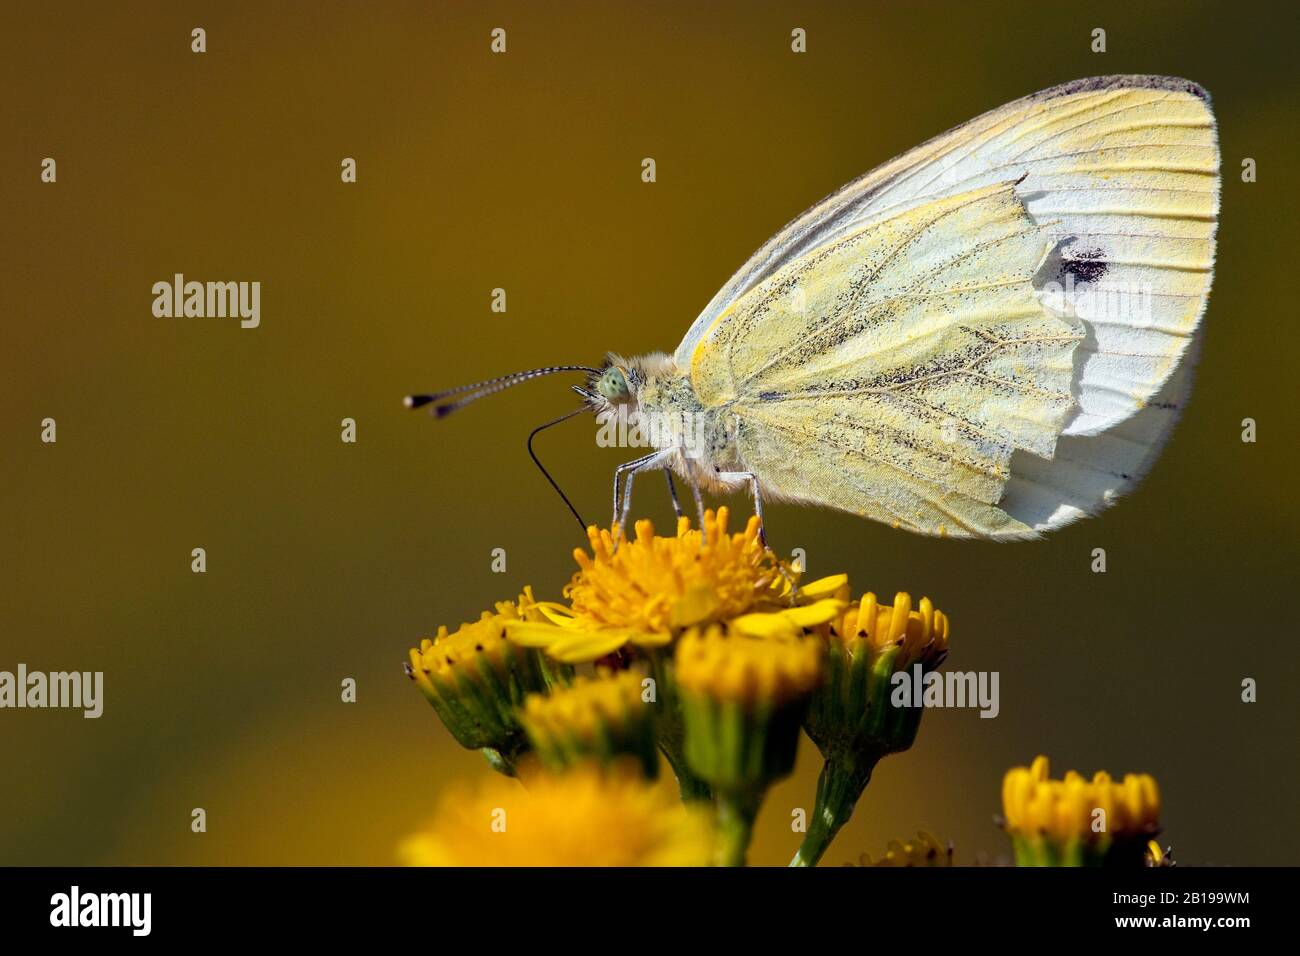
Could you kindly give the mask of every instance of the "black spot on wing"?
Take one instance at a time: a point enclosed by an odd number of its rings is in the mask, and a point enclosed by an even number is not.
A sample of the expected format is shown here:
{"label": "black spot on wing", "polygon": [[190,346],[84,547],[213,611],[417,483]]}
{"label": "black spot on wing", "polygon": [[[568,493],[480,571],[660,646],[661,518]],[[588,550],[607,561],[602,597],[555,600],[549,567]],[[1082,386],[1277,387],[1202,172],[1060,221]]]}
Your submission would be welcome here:
{"label": "black spot on wing", "polygon": [[1061,256],[1061,278],[1063,282],[1069,276],[1077,284],[1096,282],[1110,270],[1104,250],[1097,248],[1077,250],[1066,249]]}

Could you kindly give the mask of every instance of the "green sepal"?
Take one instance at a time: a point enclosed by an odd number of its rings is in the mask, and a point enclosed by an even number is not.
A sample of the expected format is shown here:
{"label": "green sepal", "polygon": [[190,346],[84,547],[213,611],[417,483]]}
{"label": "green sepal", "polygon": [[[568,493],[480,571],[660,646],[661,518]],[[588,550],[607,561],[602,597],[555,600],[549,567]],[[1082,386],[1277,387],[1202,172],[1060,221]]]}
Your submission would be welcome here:
{"label": "green sepal", "polygon": [[652,648],[645,653],[656,690],[654,731],[656,742],[677,778],[681,799],[686,802],[711,800],[713,795],[711,786],[693,772],[685,758],[685,731],[681,697],[676,683],[671,654],[668,648]]}
{"label": "green sepal", "polygon": [[528,694],[546,692],[550,684],[540,653],[535,649],[512,646],[506,651],[501,665],[493,665],[485,655],[464,666],[453,668],[449,679],[436,670],[427,674],[429,687],[419,684],[424,695],[458,743],[467,748],[484,751],[489,763],[502,772],[512,775],[515,760],[529,748],[517,715],[517,709]]}
{"label": "green sepal", "polygon": [[703,694],[683,693],[682,698],[685,735],[684,753],[688,767],[715,789],[738,793],[764,789],[772,782],[788,775],[793,769],[797,748],[800,724],[806,707],[806,700],[775,707],[765,704],[748,705],[741,701],[718,700]]}

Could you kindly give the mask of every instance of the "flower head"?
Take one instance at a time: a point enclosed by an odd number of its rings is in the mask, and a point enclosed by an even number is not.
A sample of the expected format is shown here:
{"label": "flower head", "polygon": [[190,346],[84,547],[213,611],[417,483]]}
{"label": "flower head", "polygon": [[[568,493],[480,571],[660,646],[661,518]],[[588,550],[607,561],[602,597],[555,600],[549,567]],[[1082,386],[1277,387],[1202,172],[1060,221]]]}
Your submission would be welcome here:
{"label": "flower head", "polygon": [[678,686],[682,691],[753,711],[769,711],[805,698],[821,680],[823,649],[818,641],[808,638],[785,640],[749,637],[715,625],[705,629],[691,629],[682,638],[675,654],[675,674]]}
{"label": "flower head", "polygon": [[608,762],[624,754],[638,758],[646,775],[652,777],[657,774],[658,761],[654,733],[652,708],[643,698],[643,677],[639,671],[629,670],[615,672],[599,669],[593,677],[578,676],[570,687],[556,689],[548,695],[532,694],[526,699],[520,718],[532,746],[543,764],[552,769],[564,769],[581,760],[592,759]]}
{"label": "flower head", "polygon": [[1156,781],[1147,774],[1128,774],[1119,782],[1100,770],[1089,780],[1070,770],[1062,780],[1050,780],[1048,758],[1039,755],[1029,767],[1012,768],[1005,776],[1003,786],[1003,813],[1007,833],[1011,836],[1018,866],[1048,866],[1142,865],[1151,839],[1159,830],[1160,797]]}
{"label": "flower head", "polygon": [[679,641],[673,663],[674,678],[682,709],[685,762],[693,773],[713,787],[723,834],[720,861],[732,865],[742,864],[754,821],[768,786],[793,770],[800,725],[809,695],[822,678],[823,646],[815,637],[755,638],[731,632],[717,624],[691,629]]}
{"label": "flower head", "polygon": [[517,621],[535,620],[540,616],[530,588],[525,588],[517,602],[497,602],[494,611],[484,611],[478,621],[467,623],[453,631],[442,625],[434,638],[422,640],[419,648],[410,649],[406,672],[424,694],[458,742],[470,749],[486,749],[489,760],[498,766],[506,766],[526,745],[515,711],[527,693],[544,691],[556,676],[534,651],[515,645],[506,639],[506,624]]}
{"label": "flower head", "polygon": [[922,706],[896,706],[892,692],[895,674],[919,668],[924,672],[938,667],[948,653],[949,619],[925,597],[915,607],[908,593],[897,594],[892,605],[881,605],[873,593],[866,593],[860,600],[848,605],[830,621],[813,629],[826,649],[825,680],[811,698],[804,727],[825,758],[811,826],[794,862],[799,865],[814,864],[852,813],[878,761],[886,755],[908,749],[916,737],[923,710]]}
{"label": "flower head", "polygon": [[499,672],[508,667],[512,649],[505,637],[506,622],[541,619],[530,587],[526,587],[516,601],[497,601],[494,611],[483,611],[478,621],[465,623],[453,632],[441,625],[434,638],[422,640],[420,648],[411,650],[410,655],[414,671],[410,676],[424,688],[432,675],[448,680],[458,673],[465,673],[475,679],[482,678],[482,665]]}
{"label": "flower head", "polygon": [[894,651],[896,655],[892,662],[894,670],[902,670],[919,661],[929,670],[940,665],[948,652],[949,619],[925,596],[915,607],[908,593],[897,593],[893,605],[881,605],[875,594],[868,592],[858,601],[848,605],[841,615],[822,631],[827,640],[842,648],[844,654],[851,658],[880,655]]}
{"label": "flower head", "polygon": [[924,596],[915,608],[908,593],[897,594],[892,605],[881,605],[873,593],[867,593],[828,623],[815,629],[827,649],[827,680],[812,700],[806,725],[809,735],[827,758],[850,758],[863,765],[889,753],[907,749],[915,738],[922,712],[920,707],[895,707],[890,693],[894,675],[919,665],[924,672],[938,667],[948,653],[949,619]]}
{"label": "flower head", "polygon": [[[611,532],[593,527],[588,530],[591,554],[579,548],[573,553],[580,568],[565,589],[570,607],[552,603],[537,605],[547,621],[510,625],[509,638],[522,645],[543,648],[554,659],[573,663],[596,660],[627,647],[652,648],[666,646],[685,629],[765,612],[785,612],[795,603],[791,585],[799,576],[793,567],[780,561],[760,540],[758,518],[751,518],[743,532],[728,533],[729,510],[706,511],[703,530],[691,530],[689,519],[679,518],[676,537],[658,537],[650,520],[637,521],[634,539],[618,541]],[[805,603],[822,596],[824,582],[817,582],[798,598]],[[830,618],[829,605],[813,615],[818,621]]]}
{"label": "flower head", "polygon": [[527,866],[679,866],[708,865],[715,850],[714,832],[707,811],[683,805],[669,789],[647,783],[636,774],[603,771],[590,766],[576,768],[559,776],[543,775],[530,782],[527,791],[511,781],[495,778],[484,783],[475,794],[450,794],[428,825],[404,841],[399,852],[408,865]]}
{"label": "flower head", "polygon": [[573,554],[580,568],[566,589],[575,617],[588,627],[626,627],[647,633],[659,633],[738,616],[760,605],[780,605],[787,588],[775,555],[760,542],[758,517],[751,518],[743,532],[728,534],[729,509],[705,512],[703,530],[691,530],[689,518],[679,518],[676,537],[658,537],[650,520],[636,521],[634,539],[617,543],[609,531],[588,529],[591,556],[579,548]]}

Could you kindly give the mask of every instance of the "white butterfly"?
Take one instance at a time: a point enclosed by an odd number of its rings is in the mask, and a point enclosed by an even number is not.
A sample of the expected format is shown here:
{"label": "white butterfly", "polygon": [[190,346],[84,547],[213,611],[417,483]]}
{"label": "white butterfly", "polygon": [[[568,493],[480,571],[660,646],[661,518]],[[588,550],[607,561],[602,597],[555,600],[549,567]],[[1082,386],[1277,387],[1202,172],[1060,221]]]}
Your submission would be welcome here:
{"label": "white butterfly", "polygon": [[439,413],[551,370],[586,371],[592,378],[584,394],[595,411],[628,413],[652,438],[653,450],[615,473],[614,524],[626,521],[633,476],[652,469],[676,471],[694,490],[750,487],[760,516],[764,496],[830,506],[922,533],[1006,539],[1038,536],[1107,506],[1145,475],[1180,411],[1190,383],[1195,334],[1211,286],[1220,183],[1215,120],[1205,91],[1187,80],[1154,76],[1109,76],[1076,81],[1023,98],[957,127],[867,174],[803,213],[760,248],[705,307],[673,354],[612,361],[604,369],[570,366],[541,369],[407,401],[412,407],[469,392]]}

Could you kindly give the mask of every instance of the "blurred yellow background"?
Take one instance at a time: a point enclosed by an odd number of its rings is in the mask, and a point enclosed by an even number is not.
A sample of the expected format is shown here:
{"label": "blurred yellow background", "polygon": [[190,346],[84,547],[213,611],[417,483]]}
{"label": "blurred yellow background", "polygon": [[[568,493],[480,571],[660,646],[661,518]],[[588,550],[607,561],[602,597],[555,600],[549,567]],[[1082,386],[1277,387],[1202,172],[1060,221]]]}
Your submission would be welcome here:
{"label": "blurred yellow background", "polygon": [[[1058,770],[1150,771],[1163,787],[1165,834],[1181,863],[1297,863],[1297,641],[1288,612],[1296,575],[1295,265],[1297,88],[1292,35],[1261,8],[1206,4],[528,3],[155,3],[30,5],[5,12],[1,31],[4,373],[0,380],[2,530],[0,669],[104,670],[105,716],[85,721],[77,711],[0,710],[0,864],[383,864],[451,782],[487,772],[479,755],[459,749],[400,670],[408,645],[531,584],[553,598],[570,575],[578,528],[525,455],[528,429],[572,406],[567,380],[545,378],[439,423],[401,408],[402,395],[551,363],[597,363],[605,351],[672,350],[702,305],[761,242],[814,200],[926,138],[1011,99],[1084,75],[1133,72],[1183,74],[1210,89],[1220,123],[1225,177],[1218,263],[1194,399],[1153,474],[1129,501],[1036,545],[929,540],[836,514],[774,505],[768,530],[779,549],[806,548],[813,575],[848,570],[857,588],[930,594],[954,621],[950,668],[1001,672],[1001,716],[981,721],[974,710],[930,712],[912,752],[887,759],[825,863],[842,863],[923,827],[956,842],[959,863],[1008,852],[994,823],[1003,771],[1044,751]],[[588,519],[606,520],[612,469],[628,452],[594,447],[595,424],[582,419],[545,434],[538,449]],[[233,320],[153,318],[151,285],[178,272],[191,279],[261,281],[261,328],[244,330]],[[751,859],[784,864],[797,846],[790,810],[811,807],[818,760],[805,740],[798,772],[771,793]],[[662,482],[643,482],[634,509],[670,527]],[[489,53],[489,30],[508,30],[508,53]],[[1259,703],[1240,703],[1242,678],[1259,681]],[[1242,157],[1258,160],[1259,183],[1240,182]],[[1259,443],[1241,443],[1242,418],[1258,419]],[[57,184],[39,182],[42,158],[58,160]],[[494,287],[508,290],[508,313],[488,311]],[[358,183],[340,183],[342,158],[357,159]],[[190,573],[192,548],[207,549],[208,573]],[[58,420],[58,444],[40,443],[44,417]],[[206,808],[208,833],[190,832],[191,808]],[[357,419],[357,444],[339,441],[343,417]],[[808,53],[790,52],[792,28],[807,29]],[[1090,52],[1092,28],[1107,29],[1108,53]],[[1109,573],[1089,572],[1095,547],[1107,549]],[[342,678],[358,680],[357,703],[340,702]],[[641,183],[641,158],[656,159],[658,182]],[[508,573],[491,573],[490,552],[506,548]],[[207,53],[190,52],[192,28],[207,30]]]}

